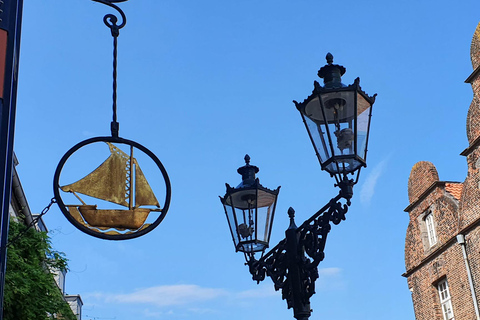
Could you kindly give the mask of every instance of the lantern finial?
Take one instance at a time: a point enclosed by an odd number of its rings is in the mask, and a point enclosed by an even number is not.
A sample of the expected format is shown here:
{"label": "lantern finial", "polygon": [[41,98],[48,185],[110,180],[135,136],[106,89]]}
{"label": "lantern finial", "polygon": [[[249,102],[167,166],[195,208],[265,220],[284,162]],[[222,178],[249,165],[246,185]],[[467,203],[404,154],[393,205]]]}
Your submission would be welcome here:
{"label": "lantern finial", "polygon": [[324,79],[324,84],[326,88],[336,88],[345,87],[345,85],[341,83],[341,77],[346,72],[346,68],[340,65],[333,64],[333,55],[329,52],[326,56],[327,64],[321,68],[318,72],[318,76]]}
{"label": "lantern finial", "polygon": [[244,158],[246,164],[249,165],[250,161],[250,157],[247,153]]}
{"label": "lantern finial", "polygon": [[330,65],[333,63],[333,58],[334,58],[332,54],[329,51],[326,56],[327,64]]}
{"label": "lantern finial", "polygon": [[290,219],[290,224],[288,229],[291,229],[296,230],[297,228],[297,227],[294,220],[295,216],[295,210],[291,207],[290,206],[287,212]]}

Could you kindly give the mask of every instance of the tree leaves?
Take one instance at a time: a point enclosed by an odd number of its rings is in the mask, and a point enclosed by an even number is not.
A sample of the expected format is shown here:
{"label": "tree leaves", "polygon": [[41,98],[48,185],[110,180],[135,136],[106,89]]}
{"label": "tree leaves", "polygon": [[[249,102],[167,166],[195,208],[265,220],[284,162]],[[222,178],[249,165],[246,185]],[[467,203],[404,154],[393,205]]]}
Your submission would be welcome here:
{"label": "tree leaves", "polygon": [[[7,269],[5,279],[4,306],[4,320],[47,320],[53,318],[69,320],[77,320],[55,282],[52,271],[59,270],[67,270],[67,260],[64,253],[56,251],[52,248],[48,235],[44,232],[37,232],[32,227],[10,245],[7,250]],[[10,220],[9,239],[14,239],[20,232],[24,232],[26,227],[21,223]]]}

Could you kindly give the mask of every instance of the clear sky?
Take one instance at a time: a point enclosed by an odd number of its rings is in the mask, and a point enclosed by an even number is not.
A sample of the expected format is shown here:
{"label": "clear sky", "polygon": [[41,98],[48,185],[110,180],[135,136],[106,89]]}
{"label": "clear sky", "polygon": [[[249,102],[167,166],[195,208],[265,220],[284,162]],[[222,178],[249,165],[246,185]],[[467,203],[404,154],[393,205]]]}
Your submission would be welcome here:
{"label": "clear sky", "polygon": [[[95,239],[75,229],[54,206],[45,217],[55,248],[66,253],[71,262],[66,285],[68,294],[81,294],[84,303],[83,319],[149,320],[260,319],[293,319],[269,278],[259,285],[253,282],[241,254],[236,254],[218,196],[225,194],[225,182],[235,186],[241,181],[236,169],[243,165],[246,152],[260,169],[258,176],[265,187],[281,187],[271,244],[281,240],[288,225],[287,207],[296,208],[298,225],[338,193],[329,174],[321,171],[300,117],[291,100],[303,101],[311,92],[318,68],[324,65],[327,51],[348,70],[342,80],[347,85],[360,76],[362,88],[371,95],[379,93],[373,111],[367,168],[363,170],[346,220],[332,229],[327,243],[325,260],[321,263],[316,295],[311,300],[313,311],[311,319],[346,320],[414,319],[410,293],[404,277],[404,241],[409,215],[402,210],[408,205],[407,182],[411,167],[419,160],[433,161],[442,180],[463,181],[467,173],[466,159],[458,154],[468,146],[464,123],[472,97],[471,87],[463,82],[472,72],[469,52],[472,35],[480,18],[480,2],[472,0],[454,1],[368,1],[258,0],[254,1],[132,0],[121,4],[128,21],[119,38],[118,85],[118,117],[121,137],[136,141],[153,151],[164,164],[172,183],[172,200],[169,212],[159,227],[142,238],[120,242]],[[19,81],[15,149],[20,163],[17,168],[32,211],[40,212],[53,197],[52,182],[55,169],[64,153],[82,139],[110,135],[112,80],[112,37],[102,21],[104,14],[113,12],[104,5],[87,0],[25,0]]]}

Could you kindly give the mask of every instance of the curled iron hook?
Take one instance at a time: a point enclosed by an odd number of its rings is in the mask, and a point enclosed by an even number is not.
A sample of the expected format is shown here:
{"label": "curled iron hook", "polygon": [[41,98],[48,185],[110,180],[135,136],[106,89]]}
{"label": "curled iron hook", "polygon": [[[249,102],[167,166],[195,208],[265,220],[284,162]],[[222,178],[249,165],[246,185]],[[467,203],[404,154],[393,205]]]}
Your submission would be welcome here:
{"label": "curled iron hook", "polygon": [[97,2],[104,4],[113,8],[119,12],[122,18],[122,22],[118,25],[117,26],[118,18],[113,14],[109,14],[105,15],[103,20],[106,26],[110,28],[112,33],[113,38],[114,37],[118,37],[119,33],[119,30],[125,26],[126,24],[126,16],[122,10],[116,5],[113,3],[124,2],[129,0],[91,0]]}
{"label": "curled iron hook", "polygon": [[129,0],[91,0],[93,1],[101,3],[113,8],[119,12],[122,18],[122,22],[118,25],[118,18],[113,14],[108,14],[104,16],[103,20],[105,24],[111,31],[113,39],[113,92],[112,96],[113,100],[113,120],[111,123],[111,131],[112,137],[118,138],[119,124],[117,121],[117,39],[119,35],[119,30],[126,25],[126,17],[123,11],[117,6],[113,3],[124,2]]}

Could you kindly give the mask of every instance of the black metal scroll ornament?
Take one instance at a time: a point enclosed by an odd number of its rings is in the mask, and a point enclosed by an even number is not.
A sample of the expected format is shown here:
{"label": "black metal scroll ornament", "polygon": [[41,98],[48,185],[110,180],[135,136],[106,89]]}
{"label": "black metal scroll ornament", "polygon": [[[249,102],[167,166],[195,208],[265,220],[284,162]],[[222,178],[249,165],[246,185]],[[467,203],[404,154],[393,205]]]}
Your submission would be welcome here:
{"label": "black metal scroll ornament", "polygon": [[[282,299],[286,300],[288,308],[294,308],[294,317],[299,320],[307,319],[311,316],[310,298],[315,292],[315,281],[319,278],[318,267],[319,263],[324,259],[324,250],[328,234],[331,229],[331,222],[337,225],[343,220],[350,204],[350,200],[353,194],[352,189],[353,181],[345,179],[339,183],[340,190],[339,194],[299,227],[295,225],[293,208],[289,208],[290,225],[286,232],[286,237],[260,259],[256,260],[252,254],[247,263],[253,279],[259,283],[269,276],[272,280],[276,291],[282,290]],[[345,205],[340,202],[341,198],[346,200]]]}
{"label": "black metal scroll ornament", "polygon": [[[61,159],[55,171],[53,186],[55,199],[65,217],[78,229],[94,237],[111,240],[123,240],[139,237],[151,231],[159,225],[164,218],[168,210],[171,197],[171,187],[168,175],[160,160],[147,148],[136,142],[119,137],[119,124],[117,120],[117,82],[117,39],[120,29],[126,25],[126,17],[122,10],[112,3],[123,2],[128,0],[92,0],[112,7],[119,12],[122,20],[119,25],[117,16],[108,13],[103,19],[106,26],[110,28],[113,39],[113,119],[111,123],[111,136],[96,137],[85,140],[72,147]],[[105,148],[109,148],[110,155],[94,170],[83,177],[74,179],[70,176],[61,179],[64,167],[69,159],[82,148],[90,148],[98,142]],[[138,150],[143,156],[142,161],[155,163],[151,172],[157,175],[155,185],[151,185],[140,167],[142,163],[137,158]],[[165,193],[163,203],[157,199],[154,190],[161,190]],[[76,199],[76,204],[65,203],[62,197],[68,194],[70,199]],[[70,180],[71,183],[61,184],[59,180]],[[91,202],[100,200],[101,206]]]}

